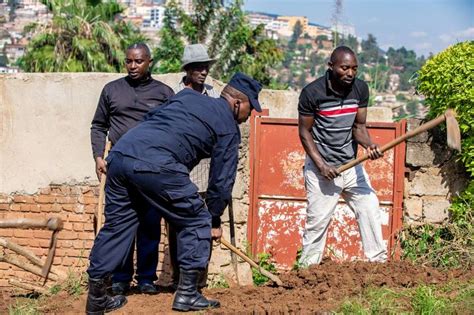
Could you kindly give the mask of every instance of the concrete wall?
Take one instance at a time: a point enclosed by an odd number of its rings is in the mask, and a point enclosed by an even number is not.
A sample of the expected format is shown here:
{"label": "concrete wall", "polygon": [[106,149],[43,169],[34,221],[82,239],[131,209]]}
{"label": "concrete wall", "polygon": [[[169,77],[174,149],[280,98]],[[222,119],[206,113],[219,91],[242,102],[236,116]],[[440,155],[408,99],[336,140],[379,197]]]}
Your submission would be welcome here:
{"label": "concrete wall", "polygon": [[[40,218],[50,216],[59,216],[65,221],[65,229],[59,234],[58,251],[54,263],[59,266],[84,270],[93,238],[93,218],[97,203],[98,191],[90,145],[89,130],[100,92],[105,83],[122,76],[122,74],[82,73],[55,73],[51,74],[14,74],[0,75],[0,218]],[[409,146],[407,159],[412,167],[406,183],[407,189],[406,211],[409,219],[438,222],[439,218],[431,218],[433,207],[446,208],[448,200],[446,194],[452,191],[445,186],[443,174],[449,173],[450,167],[447,163],[443,171],[428,165],[435,164],[444,151],[430,151],[437,142],[414,142]],[[248,193],[249,181],[249,166],[248,145],[249,125],[241,125],[242,140],[236,185],[233,191],[237,246],[246,249],[246,225],[249,203]],[[264,108],[269,108],[271,117],[297,118],[298,94],[294,92],[263,90],[260,100]],[[43,231],[0,229],[0,237],[5,237],[29,248],[42,258],[46,257],[50,233]],[[219,245],[215,245],[210,267],[211,281],[224,277],[230,280],[235,280],[233,267],[230,262],[230,252]],[[8,277],[17,276],[28,279],[32,275],[20,272],[18,268],[0,262],[0,286],[7,285]],[[391,121],[391,111],[386,108],[372,107],[367,118],[371,121]],[[161,283],[169,281],[167,274],[166,236],[160,246],[161,259],[159,267]],[[240,283],[251,283],[251,273],[247,264],[240,262],[238,266]],[[180,79],[182,74],[155,75],[154,77],[173,87]],[[223,219],[224,235],[229,235],[228,216],[225,212]],[[224,85],[220,82],[209,79],[219,91]],[[420,160],[418,152],[425,152],[422,157],[431,159]]]}

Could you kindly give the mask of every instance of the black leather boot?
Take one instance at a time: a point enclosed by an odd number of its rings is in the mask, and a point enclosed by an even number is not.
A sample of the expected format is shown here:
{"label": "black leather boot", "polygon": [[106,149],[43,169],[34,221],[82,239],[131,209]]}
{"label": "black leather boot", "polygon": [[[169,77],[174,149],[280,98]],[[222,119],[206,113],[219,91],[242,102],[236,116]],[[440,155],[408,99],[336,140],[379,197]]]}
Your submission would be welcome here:
{"label": "black leather boot", "polygon": [[118,295],[113,297],[107,296],[106,291],[107,285],[106,287],[105,279],[97,279],[89,278],[88,287],[89,288],[86,307],[86,315],[101,315],[108,312],[115,310],[123,306],[127,303],[126,297],[122,295]]}
{"label": "black leather boot", "polygon": [[197,291],[197,283],[201,274],[204,270],[188,270],[180,269],[180,278],[177,290],[174,299],[172,307],[173,310],[182,311],[193,311],[220,307],[219,301],[212,300],[208,300]]}

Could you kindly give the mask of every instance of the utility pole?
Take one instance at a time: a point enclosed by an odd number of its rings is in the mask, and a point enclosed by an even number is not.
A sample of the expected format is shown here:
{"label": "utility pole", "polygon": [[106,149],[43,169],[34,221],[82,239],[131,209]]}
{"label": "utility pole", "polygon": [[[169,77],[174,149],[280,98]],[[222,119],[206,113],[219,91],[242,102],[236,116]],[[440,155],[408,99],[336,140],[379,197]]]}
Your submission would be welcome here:
{"label": "utility pole", "polygon": [[334,10],[332,16],[332,21],[334,29],[334,36],[333,40],[334,44],[334,47],[337,47],[338,43],[338,28],[343,9],[343,0],[334,0]]}

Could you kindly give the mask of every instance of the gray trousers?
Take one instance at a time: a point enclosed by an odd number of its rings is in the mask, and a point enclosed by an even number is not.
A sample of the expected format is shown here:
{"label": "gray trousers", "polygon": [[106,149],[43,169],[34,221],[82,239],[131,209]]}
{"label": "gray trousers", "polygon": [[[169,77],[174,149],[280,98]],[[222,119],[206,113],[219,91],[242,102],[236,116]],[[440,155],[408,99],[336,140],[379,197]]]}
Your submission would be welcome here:
{"label": "gray trousers", "polygon": [[378,199],[371,185],[367,174],[362,165],[358,165],[345,171],[333,180],[326,179],[319,171],[311,159],[307,156],[305,161],[304,174],[308,200],[307,215],[304,233],[302,254],[299,263],[304,266],[320,263],[323,257],[328,228],[340,197],[342,197],[355,214],[358,224],[364,252],[369,261],[380,262],[386,261],[387,257],[386,245],[382,237],[381,216]]}

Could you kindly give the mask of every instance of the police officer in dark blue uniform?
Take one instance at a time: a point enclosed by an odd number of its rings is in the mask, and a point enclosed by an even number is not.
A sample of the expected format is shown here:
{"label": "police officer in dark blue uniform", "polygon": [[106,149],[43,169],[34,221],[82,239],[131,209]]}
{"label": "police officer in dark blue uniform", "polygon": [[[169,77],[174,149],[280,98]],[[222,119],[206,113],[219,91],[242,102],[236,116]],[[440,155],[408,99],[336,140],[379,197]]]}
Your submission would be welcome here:
{"label": "police officer in dark blue uniform", "polygon": [[[124,262],[132,246],[135,233],[139,224],[153,212],[166,219],[177,231],[178,262],[180,267],[180,277],[172,308],[181,311],[197,310],[220,307],[219,301],[208,300],[197,291],[197,281],[209,262],[211,238],[219,239],[222,234],[220,217],[229,202],[236,175],[240,137],[239,124],[247,120],[252,110],[262,111],[257,98],[261,88],[260,83],[241,73],[236,73],[224,88],[219,99],[210,98],[190,89],[184,89],[166,103],[147,114],[145,121],[132,129],[118,141],[107,158],[108,166],[106,192],[105,223],[96,238],[90,255],[89,278],[89,290],[86,308],[87,314],[100,314],[122,307],[127,299],[121,295],[111,297],[106,295],[105,278]],[[196,185],[190,181],[189,172],[204,158],[211,157],[209,181],[205,203],[200,196]]]}

